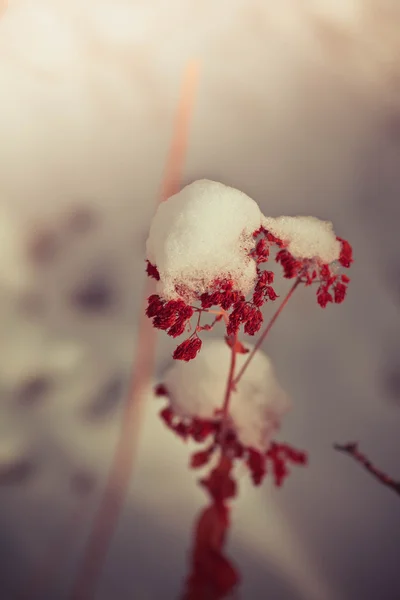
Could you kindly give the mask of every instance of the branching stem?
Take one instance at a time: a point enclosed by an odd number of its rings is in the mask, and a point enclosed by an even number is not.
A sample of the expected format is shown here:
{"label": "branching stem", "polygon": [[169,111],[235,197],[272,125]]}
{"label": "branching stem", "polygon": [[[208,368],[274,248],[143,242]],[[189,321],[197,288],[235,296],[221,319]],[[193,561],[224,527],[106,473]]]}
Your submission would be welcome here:
{"label": "branching stem", "polygon": [[217,310],[206,309],[206,312],[212,314],[214,314],[218,316],[222,316],[224,320],[226,325],[230,324],[229,323],[229,317],[228,312],[221,308],[220,310],[216,311]]}

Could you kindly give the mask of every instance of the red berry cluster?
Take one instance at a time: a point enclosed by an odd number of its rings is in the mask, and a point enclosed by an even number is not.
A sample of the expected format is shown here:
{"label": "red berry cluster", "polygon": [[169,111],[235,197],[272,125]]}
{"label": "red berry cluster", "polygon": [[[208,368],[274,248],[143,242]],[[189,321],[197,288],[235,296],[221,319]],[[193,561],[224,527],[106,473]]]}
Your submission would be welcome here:
{"label": "red berry cluster", "polygon": [[174,300],[166,301],[157,295],[151,295],[148,299],[148,305],[146,311],[146,315],[153,320],[153,326],[158,329],[165,330],[167,334],[174,338],[180,336],[185,330],[194,312],[193,308],[185,304],[184,300]]}
{"label": "red berry cluster", "polygon": [[[194,359],[201,347],[202,342],[198,335],[200,331],[211,330],[215,323],[221,320],[224,312],[226,315],[228,336],[237,333],[242,324],[245,333],[249,335],[255,335],[260,329],[263,322],[263,318],[260,308],[267,300],[274,300],[278,297],[271,285],[273,281],[273,272],[264,271],[260,274],[255,287],[252,301],[247,301],[244,295],[234,289],[234,284],[232,280],[217,280],[213,283],[211,291],[199,295],[198,299],[200,306],[194,307],[187,304],[182,300],[174,300],[166,301],[156,294],[149,297],[146,315],[153,320],[153,327],[166,331],[171,337],[179,337],[190,325],[190,320],[194,313],[198,313],[198,321],[194,331],[191,336],[177,347],[173,355],[174,359],[189,361]],[[200,320],[202,313],[207,313],[213,306],[220,307],[221,313],[211,325],[200,325]],[[147,272],[153,274],[157,269],[149,263]],[[226,313],[231,309],[230,315]]]}
{"label": "red berry cluster", "polygon": [[[319,282],[320,284],[317,290],[317,300],[319,305],[324,309],[330,301],[339,304],[345,299],[348,284],[351,280],[345,275],[338,275],[334,274],[330,265],[321,263],[311,259],[300,260],[293,257],[288,250],[283,248],[277,254],[276,261],[282,265],[285,278],[290,279],[297,277],[306,285],[310,285],[315,282]],[[346,268],[350,267],[353,261],[352,252],[352,248],[348,242],[340,238],[336,238],[341,244],[341,250],[338,262],[342,266]]]}
{"label": "red berry cluster", "polygon": [[[196,311],[198,318],[197,324],[191,336],[177,347],[173,355],[174,359],[189,361],[194,359],[201,347],[202,342],[198,335],[200,331],[209,330],[226,314],[228,336],[237,333],[242,324],[246,334],[255,335],[261,327],[263,321],[263,317],[259,307],[268,300],[274,300],[278,297],[271,286],[273,279],[273,274],[265,270],[260,276],[257,282],[252,301],[247,301],[244,295],[234,290],[232,280],[215,281],[211,292],[201,294],[198,299],[200,307],[190,306],[182,300],[173,300],[165,301],[158,295],[153,295],[148,298],[148,304],[145,315],[153,319],[153,327],[166,331],[172,337],[177,337],[183,334],[185,330],[190,328],[190,319]],[[208,312],[212,306],[220,307],[221,312],[211,325],[200,326],[201,315]],[[231,309],[229,316],[226,312]]]}
{"label": "red berry cluster", "polygon": [[[191,306],[182,299],[166,301],[157,295],[149,296],[146,312],[148,317],[153,319],[153,327],[166,331],[172,337],[178,337],[190,328],[190,321],[195,312],[199,318],[191,336],[177,347],[173,355],[175,359],[189,361],[196,357],[202,345],[199,332],[210,329],[225,315],[227,335],[236,335],[242,326],[244,333],[253,336],[260,330],[263,320],[261,309],[265,302],[276,300],[278,297],[272,285],[274,281],[274,272],[261,269],[261,265],[269,260],[271,246],[276,246],[278,250],[275,260],[283,267],[283,276],[288,279],[296,278],[305,285],[320,284],[317,290],[317,300],[319,305],[324,308],[331,302],[340,303],[345,299],[349,278],[345,275],[334,274],[332,267],[315,259],[297,259],[288,251],[284,242],[262,227],[252,234],[255,240],[255,246],[249,254],[256,264],[257,277],[251,299],[247,299],[242,293],[234,289],[234,281],[230,279],[217,279],[210,286],[210,291],[196,295],[194,300],[199,306]],[[351,245],[340,237],[336,239],[342,244],[338,263],[348,269],[353,261]],[[211,325],[200,325],[201,315],[208,312],[213,307],[219,307],[221,312]],[[147,274],[157,280],[161,278],[156,266],[147,261]],[[185,296],[185,291],[181,285],[177,292]]]}
{"label": "red berry cluster", "polygon": [[157,267],[150,262],[151,261],[146,260],[146,271],[148,276],[158,281],[160,280],[160,276]]}
{"label": "red berry cluster", "polygon": [[[192,468],[199,468],[207,465],[219,447],[221,451],[216,467],[199,482],[210,497],[210,504],[202,511],[196,526],[191,561],[191,571],[185,585],[184,600],[202,600],[206,598],[213,600],[221,600],[231,592],[239,582],[240,578],[238,571],[229,559],[224,555],[223,550],[230,523],[228,501],[237,495],[237,483],[231,474],[236,460],[243,460],[249,469],[254,485],[261,485],[270,465],[276,486],[281,486],[285,478],[289,474],[288,463],[303,465],[307,462],[306,453],[295,450],[286,444],[271,443],[269,450],[263,453],[241,444],[232,430],[225,430],[220,419],[206,420],[197,418],[183,419],[176,416],[171,408],[167,407],[161,411],[161,417],[168,427],[184,440],[191,439],[202,444],[211,437],[211,443],[205,448],[194,453],[189,463]],[[169,397],[166,386],[161,385],[156,388],[156,395]]]}
{"label": "red berry cluster", "polygon": [[267,452],[263,454],[252,449],[248,449],[248,455],[247,462],[250,469],[253,481],[255,485],[259,485],[263,480],[267,472],[267,465],[270,465],[276,486],[280,487],[283,483],[285,479],[289,474],[288,463],[303,465],[307,464],[307,457],[305,453],[297,450],[286,444],[280,443],[272,442]]}
{"label": "red berry cluster", "polygon": [[[180,418],[175,415],[172,409],[168,406],[161,411],[160,415],[165,424],[180,437],[184,440],[192,439],[200,444],[212,437],[211,443],[205,448],[192,455],[190,464],[192,468],[202,467],[208,463],[218,448],[222,449],[224,454],[230,457],[233,461],[237,459],[244,461],[250,472],[254,485],[260,485],[268,471],[267,466],[271,466],[276,486],[281,486],[285,478],[289,473],[287,466],[290,463],[304,465],[307,461],[306,455],[302,452],[296,450],[287,445],[273,442],[265,453],[253,448],[245,446],[239,441],[235,432],[231,429],[226,431],[220,418],[211,420],[196,418]],[[157,386],[156,391],[157,395],[168,396],[168,390],[163,386]]]}

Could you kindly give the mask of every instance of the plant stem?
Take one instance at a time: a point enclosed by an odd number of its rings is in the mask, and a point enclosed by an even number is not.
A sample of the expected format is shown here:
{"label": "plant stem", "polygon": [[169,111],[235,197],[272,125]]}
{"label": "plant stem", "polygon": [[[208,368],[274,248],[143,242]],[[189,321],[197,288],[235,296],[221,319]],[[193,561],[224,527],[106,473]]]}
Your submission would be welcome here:
{"label": "plant stem", "polygon": [[229,372],[227,382],[224,400],[222,409],[221,432],[221,449],[222,451],[221,456],[225,456],[226,446],[225,442],[229,423],[229,406],[233,385],[236,363],[236,357],[237,351],[236,347],[237,337],[236,333],[234,339],[231,349],[231,359]]}
{"label": "plant stem", "polygon": [[226,310],[225,310],[221,308],[221,310],[218,310],[204,309],[201,311],[210,314],[214,314],[218,316],[222,316],[224,320],[226,325],[228,325],[229,321],[229,316]]}
{"label": "plant stem", "polygon": [[233,385],[237,385],[255,354],[262,344],[270,331],[275,322],[283,310],[296,289],[301,281],[298,277],[295,282],[285,297],[277,310],[269,322],[267,326],[261,335],[252,351],[250,353],[247,359],[234,380],[232,381]]}
{"label": "plant stem", "polygon": [[230,367],[227,384],[222,412],[222,416],[224,421],[226,421],[228,415],[229,403],[233,385],[235,368],[236,364],[236,359],[237,349],[236,351],[237,334],[235,334],[234,341],[231,350],[231,360]]}

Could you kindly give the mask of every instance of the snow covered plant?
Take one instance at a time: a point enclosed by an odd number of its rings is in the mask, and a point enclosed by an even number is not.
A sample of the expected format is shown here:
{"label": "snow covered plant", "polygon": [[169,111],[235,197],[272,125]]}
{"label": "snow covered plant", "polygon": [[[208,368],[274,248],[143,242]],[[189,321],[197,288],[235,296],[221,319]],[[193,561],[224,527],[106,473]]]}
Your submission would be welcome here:
{"label": "snow covered plant", "polygon": [[[317,303],[324,308],[331,302],[340,303],[344,300],[349,279],[339,272],[341,267],[351,267],[353,252],[349,243],[335,235],[331,224],[312,217],[264,217],[255,201],[242,192],[213,181],[201,180],[189,185],[160,205],[152,221],[147,244],[147,274],[157,280],[157,293],[149,297],[146,313],[154,327],[165,331],[172,337],[187,336],[174,351],[174,362],[156,392],[167,401],[160,415],[168,427],[185,440],[190,439],[205,445],[191,457],[190,467],[197,468],[212,464],[210,473],[200,481],[210,498],[210,504],[201,514],[196,527],[190,574],[186,582],[183,598],[187,600],[216,600],[226,597],[240,581],[238,572],[222,552],[229,523],[229,502],[237,493],[237,483],[234,478],[234,464],[240,461],[246,465],[255,485],[259,485],[270,470],[278,487],[288,473],[288,464],[306,464],[306,454],[272,440],[288,407],[289,400],[277,380],[269,358],[258,349],[297,286],[317,284]],[[238,340],[241,330],[252,337],[260,331],[263,323],[262,306],[268,302],[275,302],[278,297],[273,287],[275,273],[265,268],[272,250],[276,250],[275,260],[283,269],[283,277],[295,282],[253,347]],[[201,336],[218,325],[224,325],[225,338],[203,342]]]}

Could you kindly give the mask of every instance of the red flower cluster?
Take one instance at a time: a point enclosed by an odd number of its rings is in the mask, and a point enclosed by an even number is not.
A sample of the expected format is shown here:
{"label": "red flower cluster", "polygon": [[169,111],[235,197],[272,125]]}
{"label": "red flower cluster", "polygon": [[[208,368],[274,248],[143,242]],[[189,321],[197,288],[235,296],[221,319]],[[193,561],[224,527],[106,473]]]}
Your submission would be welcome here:
{"label": "red flower cluster", "polygon": [[[244,295],[234,290],[232,280],[215,281],[213,292],[200,294],[199,299],[201,307],[197,308],[186,304],[182,299],[166,301],[157,295],[153,295],[148,298],[148,304],[145,315],[153,319],[153,327],[166,331],[172,337],[177,337],[183,334],[189,326],[189,322],[194,313],[198,313],[198,322],[192,335],[177,347],[173,355],[175,359],[188,361],[194,359],[203,344],[197,334],[201,331],[212,329],[215,323],[221,320],[226,311],[232,309],[227,318],[227,330],[228,336],[237,333],[242,324],[247,335],[255,335],[260,329],[263,322],[263,317],[259,307],[267,300],[274,300],[278,297],[271,285],[273,281],[273,273],[264,270],[259,276],[253,296],[253,302],[246,300]],[[200,320],[202,313],[207,313],[212,306],[221,307],[221,312],[211,325],[200,326]]]}
{"label": "red flower cluster", "polygon": [[[348,284],[351,280],[345,275],[338,275],[334,274],[330,265],[320,263],[310,259],[302,260],[295,259],[286,249],[281,249],[277,254],[276,261],[282,265],[285,278],[290,279],[297,277],[306,285],[310,285],[317,281],[321,284],[317,290],[317,300],[319,305],[324,309],[330,301],[339,304],[345,299]],[[350,267],[353,261],[351,245],[346,241],[340,238],[336,238],[341,244],[341,250],[339,258],[340,265],[346,268]]]}
{"label": "red flower cluster", "polygon": [[193,308],[185,304],[184,300],[174,300],[166,301],[157,295],[153,295],[148,298],[148,306],[146,310],[146,315],[153,320],[153,327],[164,330],[172,337],[178,337],[184,332],[188,323],[194,312]]}
{"label": "red flower cluster", "polygon": [[212,286],[213,291],[209,293],[204,293],[200,295],[199,299],[201,303],[201,307],[204,309],[208,309],[214,306],[218,306],[227,311],[238,302],[245,299],[242,294],[234,290],[234,283],[230,280],[215,280]]}
{"label": "red flower cluster", "polygon": [[[274,281],[274,273],[267,270],[261,270],[261,265],[269,260],[271,246],[277,246],[279,250],[275,259],[283,268],[283,276],[288,279],[296,278],[307,286],[316,282],[320,284],[317,290],[317,300],[319,305],[324,308],[331,302],[340,303],[345,299],[348,284],[350,280],[347,276],[335,274],[331,266],[314,259],[297,259],[288,251],[284,242],[262,227],[252,234],[255,239],[259,237],[249,254],[256,264],[257,277],[251,300],[247,300],[242,293],[234,289],[234,282],[230,279],[219,279],[214,281],[209,292],[199,294],[195,299],[199,306],[190,306],[182,299],[166,301],[156,294],[149,297],[146,313],[148,317],[153,319],[153,327],[167,331],[168,336],[177,337],[181,335],[190,327],[189,322],[194,313],[198,313],[198,320],[193,334],[177,347],[173,355],[175,359],[187,361],[192,360],[200,350],[202,342],[197,333],[206,330],[210,330],[224,315],[228,335],[236,335],[243,326],[244,333],[253,336],[260,330],[263,320],[261,308],[266,301],[275,301],[278,297],[272,285]],[[338,263],[348,269],[353,261],[351,245],[340,237],[336,239],[342,244]],[[207,313],[213,307],[220,307],[221,312],[211,325],[200,325],[201,313]],[[159,281],[160,276],[156,266],[147,261],[147,274]],[[182,284],[177,291],[184,299],[186,292]]]}
{"label": "red flower cluster", "polygon": [[261,307],[266,300],[274,301],[278,297],[271,285],[274,280],[274,273],[269,271],[264,271],[259,273],[258,279],[255,288],[253,295],[253,304],[258,307]]}
{"label": "red flower cluster", "polygon": [[146,262],[147,266],[146,267],[146,271],[149,277],[153,278],[158,281],[160,280],[160,275],[156,266],[151,263],[151,262],[147,260]]}
{"label": "red flower cluster", "polygon": [[[223,552],[230,523],[228,501],[237,495],[237,484],[231,473],[236,459],[243,460],[249,469],[254,485],[260,485],[270,467],[276,485],[281,486],[285,478],[289,474],[287,463],[303,465],[308,461],[305,453],[296,450],[285,444],[272,443],[267,452],[263,453],[242,445],[233,431],[224,429],[221,419],[207,420],[197,418],[183,419],[177,417],[169,406],[161,411],[161,417],[168,427],[184,440],[190,439],[201,443],[211,438],[209,445],[193,454],[190,463],[191,468],[199,468],[207,465],[219,448],[221,450],[217,466],[204,478],[200,480],[200,485],[208,492],[211,502],[202,512],[196,526],[191,557],[191,570],[186,582],[183,600],[223,600],[238,584],[241,579],[236,568]],[[165,386],[161,385],[156,388],[156,395],[168,397],[168,391]]]}
{"label": "red flower cluster", "polygon": [[[343,302],[345,298],[347,290],[347,285],[350,280],[346,275],[341,275],[340,278],[336,275],[332,274],[328,266],[324,265],[320,271],[320,277],[321,283],[317,291],[317,300],[319,305],[323,308],[325,308],[327,304],[334,301],[335,303],[339,304]],[[333,297],[329,290],[333,291]]]}
{"label": "red flower cluster", "polygon": [[263,480],[267,472],[267,465],[270,464],[274,478],[275,486],[280,487],[289,473],[287,464],[291,463],[304,466],[307,462],[307,455],[303,452],[297,450],[286,444],[279,444],[273,441],[265,455],[251,449],[248,450],[247,462],[250,469],[253,481],[255,485],[259,485]]}
{"label": "red flower cluster", "polygon": [[341,251],[340,255],[339,260],[340,263],[343,267],[348,268],[350,267],[353,261],[353,253],[352,248],[348,241],[345,240],[337,236],[337,240],[341,243]]}
{"label": "red flower cluster", "polygon": [[[168,335],[175,338],[183,334],[186,329],[190,327],[190,320],[194,313],[194,309],[182,300],[175,300],[165,301],[160,296],[153,294],[148,299],[148,305],[146,311],[146,315],[153,320],[153,327],[166,331]],[[173,355],[174,359],[188,361],[194,359],[201,347],[202,343],[196,332],[202,328],[197,327],[194,333],[186,340],[176,348]]]}
{"label": "red flower cluster", "polygon": [[256,259],[256,263],[266,262],[269,257],[269,249],[271,245],[276,245],[279,247],[284,247],[284,242],[275,236],[270,232],[262,226],[252,234],[255,239],[261,235],[263,236],[257,244],[255,250],[251,253]]}
{"label": "red flower cluster", "polygon": [[172,357],[176,360],[183,360],[187,362],[195,358],[200,350],[202,345],[202,340],[195,334],[186,340],[178,346],[175,350]]}
{"label": "red flower cluster", "polygon": [[[277,486],[281,486],[289,471],[287,465],[291,463],[305,466],[307,459],[305,453],[296,450],[285,444],[271,443],[270,448],[264,453],[250,447],[243,446],[238,439],[234,431],[230,430],[226,432],[223,431],[221,420],[206,420],[197,418],[183,419],[176,416],[169,406],[161,411],[160,416],[168,427],[184,440],[191,439],[199,443],[203,442],[212,437],[210,445],[192,455],[190,464],[191,468],[198,468],[208,464],[212,457],[219,448],[234,461],[236,459],[243,460],[250,472],[254,485],[260,485],[268,471],[268,464],[272,467],[272,473]],[[168,395],[167,391],[161,387],[162,393],[158,387],[158,394]]]}

